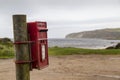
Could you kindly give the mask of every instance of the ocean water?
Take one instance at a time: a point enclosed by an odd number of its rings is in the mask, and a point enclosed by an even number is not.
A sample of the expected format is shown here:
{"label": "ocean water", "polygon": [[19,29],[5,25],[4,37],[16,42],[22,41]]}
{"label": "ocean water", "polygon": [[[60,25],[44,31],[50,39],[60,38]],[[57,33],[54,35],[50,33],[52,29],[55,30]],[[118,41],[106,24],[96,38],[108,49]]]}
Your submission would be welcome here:
{"label": "ocean water", "polygon": [[63,39],[58,38],[54,39],[56,38],[52,39],[48,39],[48,46],[51,47],[56,47],[54,46],[63,47],[73,47],[80,48],[95,49],[102,49],[106,48],[110,46],[114,46],[118,43],[120,43],[120,40],[111,40],[97,39],[84,38],[76,39],[67,39],[63,38]]}

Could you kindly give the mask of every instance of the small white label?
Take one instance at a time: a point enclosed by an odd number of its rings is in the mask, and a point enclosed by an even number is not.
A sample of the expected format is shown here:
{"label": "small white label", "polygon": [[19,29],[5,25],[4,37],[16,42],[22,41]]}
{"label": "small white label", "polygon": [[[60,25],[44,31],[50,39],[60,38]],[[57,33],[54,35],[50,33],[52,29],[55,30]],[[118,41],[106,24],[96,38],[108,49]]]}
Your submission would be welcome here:
{"label": "small white label", "polygon": [[45,60],[45,45],[42,45],[42,60]]}

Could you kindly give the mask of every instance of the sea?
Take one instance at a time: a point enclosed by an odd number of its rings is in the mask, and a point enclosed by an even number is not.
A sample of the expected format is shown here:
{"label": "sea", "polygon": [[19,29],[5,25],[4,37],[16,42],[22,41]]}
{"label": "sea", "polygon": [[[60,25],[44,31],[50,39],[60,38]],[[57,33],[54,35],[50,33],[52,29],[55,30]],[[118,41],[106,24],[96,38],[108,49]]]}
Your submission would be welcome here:
{"label": "sea", "polygon": [[120,40],[112,40],[98,39],[85,38],[73,39],[59,38],[51,38],[49,39],[48,40],[48,47],[73,47],[78,48],[93,49],[104,49],[108,47],[118,45],[116,44],[120,43]]}

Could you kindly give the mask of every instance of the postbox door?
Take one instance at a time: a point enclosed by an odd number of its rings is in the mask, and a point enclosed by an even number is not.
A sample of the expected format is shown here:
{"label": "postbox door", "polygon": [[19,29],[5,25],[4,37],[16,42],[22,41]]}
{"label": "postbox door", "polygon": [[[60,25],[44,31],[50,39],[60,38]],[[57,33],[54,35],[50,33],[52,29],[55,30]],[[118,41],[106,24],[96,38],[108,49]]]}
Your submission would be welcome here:
{"label": "postbox door", "polygon": [[47,36],[47,29],[45,27],[44,29],[40,29],[39,32],[39,40],[40,54],[40,63],[41,67],[39,68],[43,68],[47,66],[48,64],[48,49]]}

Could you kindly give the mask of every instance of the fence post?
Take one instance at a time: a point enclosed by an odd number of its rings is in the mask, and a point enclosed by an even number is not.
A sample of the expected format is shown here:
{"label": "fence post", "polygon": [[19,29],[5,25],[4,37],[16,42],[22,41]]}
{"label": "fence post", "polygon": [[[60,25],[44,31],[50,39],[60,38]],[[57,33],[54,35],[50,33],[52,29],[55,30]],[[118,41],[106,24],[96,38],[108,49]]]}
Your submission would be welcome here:
{"label": "fence post", "polygon": [[[29,51],[28,44],[26,43],[22,44],[24,43],[21,42],[28,41],[27,32],[27,26],[26,19],[26,15],[13,15],[13,27],[14,31],[13,29],[14,33],[14,38],[15,44],[16,58],[16,63],[15,61],[16,65],[16,80],[30,80],[30,73],[29,68],[30,70],[29,66],[30,68],[29,59]],[[17,43],[18,41],[19,43],[20,44]]]}

